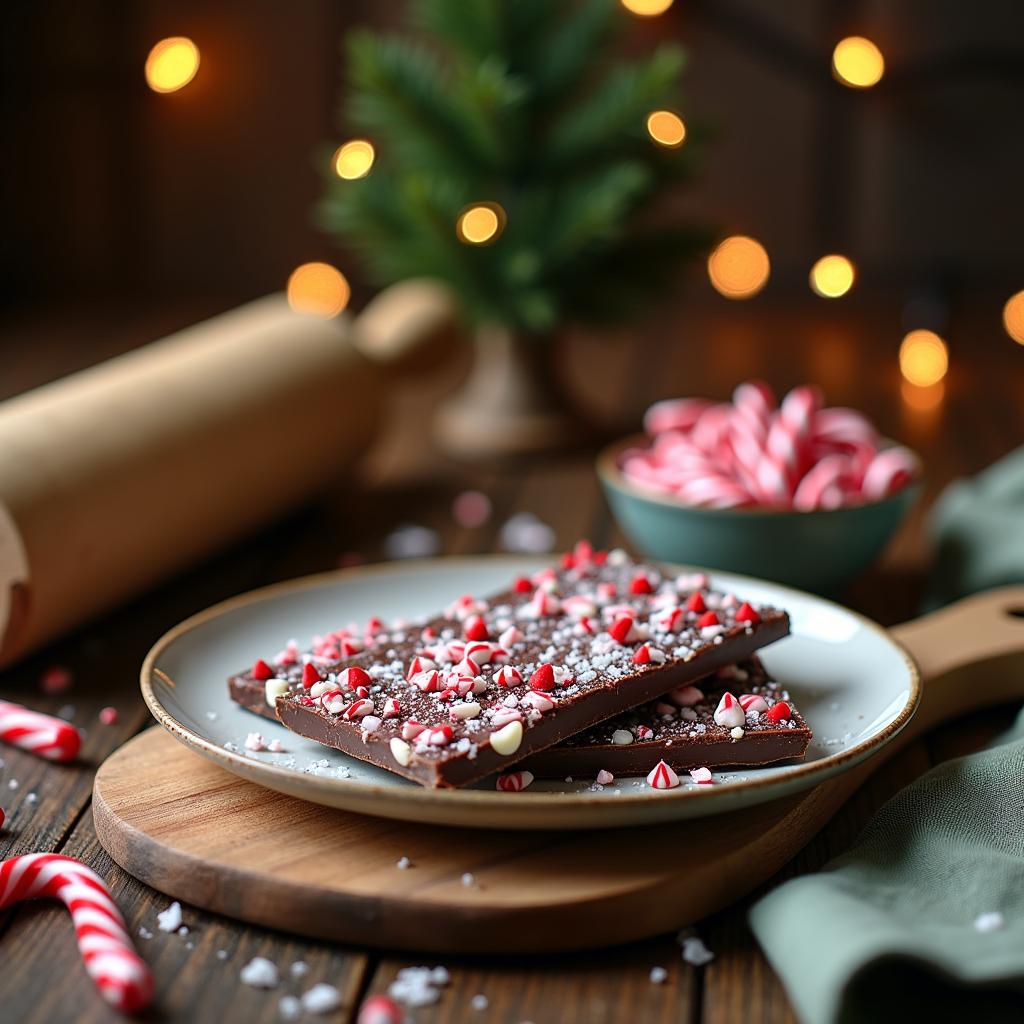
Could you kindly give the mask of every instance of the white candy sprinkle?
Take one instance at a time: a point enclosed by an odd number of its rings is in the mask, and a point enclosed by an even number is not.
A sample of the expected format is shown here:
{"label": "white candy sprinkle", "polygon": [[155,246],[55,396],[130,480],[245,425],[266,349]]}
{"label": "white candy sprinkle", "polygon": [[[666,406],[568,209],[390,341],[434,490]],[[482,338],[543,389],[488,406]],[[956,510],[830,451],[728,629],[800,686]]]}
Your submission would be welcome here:
{"label": "white candy sprinkle", "polygon": [[309,967],[307,963],[303,961],[296,961],[291,964],[290,971],[291,975],[296,978],[301,977],[308,973]]}
{"label": "white candy sprinkle", "polygon": [[1003,916],[999,911],[992,911],[980,914],[974,921],[974,929],[980,933],[987,933],[1002,929],[1006,923]]}
{"label": "white candy sprinkle", "polygon": [[489,1001],[486,995],[478,994],[471,998],[471,1005],[474,1010],[481,1011],[487,1009],[489,1005]]}
{"label": "white candy sprinkle", "polygon": [[410,859],[406,856],[402,856],[396,863],[397,868],[400,870],[406,870],[411,867],[411,863]]}
{"label": "white candy sprinkle", "polygon": [[602,786],[607,785],[614,781],[614,775],[609,771],[602,769],[597,773],[596,782]]}
{"label": "white candy sprinkle", "polygon": [[651,967],[650,976],[651,983],[660,984],[664,983],[667,978],[668,974],[667,970],[663,967],[659,966]]}
{"label": "white candy sprinkle", "polygon": [[292,995],[287,995],[282,997],[278,1004],[278,1011],[282,1019],[289,1020],[296,1020],[302,1015],[302,1005],[299,999]]}
{"label": "white candy sprinkle", "polygon": [[329,1013],[338,1008],[342,1003],[341,995],[338,989],[331,985],[319,982],[301,997],[301,1005],[307,1012],[315,1014],[324,1014]]}
{"label": "white candy sprinkle", "polygon": [[216,951],[216,957],[220,960],[226,960],[228,957],[228,951],[224,949],[220,949]]}
{"label": "white candy sprinkle", "polygon": [[461,884],[466,887],[472,887],[475,883],[475,876],[469,872],[465,872],[461,877]]}
{"label": "white candy sprinkle", "polygon": [[261,734],[257,732],[253,732],[247,734],[244,744],[245,749],[255,752],[261,751],[265,749],[265,743]]}
{"label": "white candy sprinkle", "polygon": [[741,727],[737,726],[732,728],[730,732],[731,737],[736,740],[741,739],[745,734],[745,730]]}
{"label": "white candy sprinkle", "polygon": [[178,928],[176,932],[179,936],[184,937],[189,934],[189,930],[187,926],[182,925],[182,926]]}
{"label": "white candy sprinkle", "polygon": [[407,559],[429,557],[437,554],[441,548],[440,538],[434,530],[418,525],[403,525],[391,532],[384,540],[384,553],[388,559]]}
{"label": "white candy sprinkle", "polygon": [[714,955],[692,929],[685,929],[677,935],[677,941],[682,945],[682,958],[688,963],[694,966],[702,966],[714,959]]}
{"label": "white candy sprinkle", "polygon": [[257,988],[273,988],[278,985],[279,979],[277,967],[272,961],[262,957],[254,957],[241,970],[239,974],[240,979],[244,984]]}
{"label": "white candy sprinkle", "polygon": [[169,907],[157,915],[158,926],[161,931],[169,933],[175,932],[182,926],[182,912],[180,903],[174,900]]}
{"label": "white candy sprinkle", "polygon": [[623,729],[615,729],[612,734],[612,742],[617,745],[626,745],[633,742],[633,736],[630,731]]}

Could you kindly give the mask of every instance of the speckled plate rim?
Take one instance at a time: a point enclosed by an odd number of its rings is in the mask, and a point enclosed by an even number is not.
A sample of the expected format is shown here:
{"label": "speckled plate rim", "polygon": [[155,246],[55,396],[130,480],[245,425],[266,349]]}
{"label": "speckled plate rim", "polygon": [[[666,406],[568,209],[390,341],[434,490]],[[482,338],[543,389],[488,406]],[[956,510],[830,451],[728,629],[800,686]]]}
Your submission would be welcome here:
{"label": "speckled plate rim", "polygon": [[[535,792],[521,794],[484,790],[432,789],[416,786],[387,785],[301,774],[281,766],[253,760],[211,742],[177,719],[161,702],[153,686],[155,677],[173,688],[176,682],[156,666],[163,652],[186,634],[222,615],[296,591],[314,589],[372,573],[398,576],[456,565],[506,567],[512,573],[542,562],[534,557],[485,555],[369,565],[316,574],[260,588],[221,602],[186,619],[161,637],[147,654],[140,673],[142,695],[153,716],[175,739],[235,774],[283,792],[324,805],[387,818],[458,826],[501,827],[516,829],[561,829],[619,827],[643,821],[664,821],[722,813],[751,803],[750,791],[760,791],[757,802],[768,802],[809,788],[863,761],[897,735],[916,712],[921,698],[921,677],[913,657],[889,632],[869,618],[830,601],[768,581],[728,574],[735,579],[770,588],[779,594],[811,601],[853,617],[864,627],[876,633],[899,653],[907,669],[908,693],[906,703],[893,720],[853,746],[811,762],[793,765],[784,775],[767,778],[752,777],[721,787],[697,787],[621,794],[613,803],[597,795]],[[661,563],[672,572],[703,571],[698,567]]]}

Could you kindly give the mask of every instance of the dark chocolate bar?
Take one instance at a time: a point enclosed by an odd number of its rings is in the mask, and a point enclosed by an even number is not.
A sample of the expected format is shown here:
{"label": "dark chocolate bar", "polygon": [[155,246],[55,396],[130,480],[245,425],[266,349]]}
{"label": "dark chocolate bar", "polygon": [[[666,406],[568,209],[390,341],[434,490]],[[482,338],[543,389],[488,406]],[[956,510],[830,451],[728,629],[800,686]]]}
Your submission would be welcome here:
{"label": "dark chocolate bar", "polygon": [[[374,647],[324,665],[333,651],[272,669],[263,663],[232,681],[233,691],[249,680],[258,681],[275,700],[278,718],[295,732],[429,786],[462,786],[501,770],[621,712],[745,657],[789,632],[788,615],[775,608],[754,606],[712,588],[703,574],[664,579],[657,568],[633,564],[623,552],[597,553],[582,545],[556,569],[547,570],[488,601],[464,597],[421,632],[404,629],[380,632]],[[272,682],[255,678],[273,671]]]}
{"label": "dark chocolate bar", "polygon": [[701,680],[605,721],[527,759],[521,766],[541,778],[590,778],[605,770],[616,776],[646,775],[663,759],[672,769],[750,767],[803,758],[813,734],[783,686],[770,677],[757,657],[726,667]]}

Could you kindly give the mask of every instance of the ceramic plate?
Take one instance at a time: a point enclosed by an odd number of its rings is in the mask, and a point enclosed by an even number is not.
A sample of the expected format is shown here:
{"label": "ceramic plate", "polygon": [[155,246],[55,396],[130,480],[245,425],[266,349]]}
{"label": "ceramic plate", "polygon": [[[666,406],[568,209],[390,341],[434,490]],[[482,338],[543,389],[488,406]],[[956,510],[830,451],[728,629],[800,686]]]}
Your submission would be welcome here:
{"label": "ceramic plate", "polygon": [[[367,616],[423,618],[465,592],[483,595],[503,589],[514,575],[533,572],[544,563],[525,558],[483,557],[402,563],[338,572],[273,586],[224,602],[182,623],[156,643],[142,669],[142,694],[157,720],[180,741],[239,776],[299,798],[350,811],[441,825],[520,829],[617,827],[715,814],[786,796],[817,784],[862,760],[898,733],[915,711],[921,693],[917,670],[908,654],[878,625],[831,602],[767,582],[725,573],[711,573],[716,588],[789,610],[793,635],[767,648],[762,655],[768,670],[788,687],[815,735],[805,761],[796,764],[715,773],[715,785],[654,791],[642,779],[620,778],[602,789],[589,780],[537,781],[523,793],[496,793],[493,778],[465,790],[429,790],[289,732],[283,726],[240,709],[228,699],[226,677],[252,662],[258,652],[281,648],[290,637],[308,638],[342,623]],[[282,741],[284,753],[247,753],[242,744],[252,730]]]}

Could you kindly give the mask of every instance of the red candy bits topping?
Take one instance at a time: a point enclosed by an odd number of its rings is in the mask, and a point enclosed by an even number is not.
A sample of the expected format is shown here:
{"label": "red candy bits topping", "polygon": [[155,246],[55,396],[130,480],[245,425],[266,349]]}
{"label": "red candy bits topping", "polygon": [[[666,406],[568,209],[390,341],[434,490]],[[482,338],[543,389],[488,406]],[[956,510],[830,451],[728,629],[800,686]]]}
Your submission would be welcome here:
{"label": "red candy bits topping", "polygon": [[632,580],[630,584],[630,593],[634,595],[640,595],[651,594],[653,591],[653,587],[648,577],[642,574],[638,574]]}
{"label": "red candy bits topping", "polygon": [[626,644],[633,628],[633,621],[630,617],[623,616],[616,620],[609,629],[609,634],[620,644]]}
{"label": "red candy bits topping", "polygon": [[254,664],[252,670],[252,674],[255,680],[260,681],[268,680],[274,676],[274,671],[264,660],[258,659]]}
{"label": "red candy bits topping", "polygon": [[738,622],[747,622],[755,624],[761,621],[758,613],[749,603],[745,602],[740,605],[735,614],[735,620]]}
{"label": "red candy bits topping", "polygon": [[717,614],[713,611],[707,611],[699,617],[696,623],[697,627],[702,629],[720,624]]}
{"label": "red candy bits topping", "polygon": [[695,591],[689,598],[686,603],[687,610],[698,614],[706,611],[706,605],[704,599],[699,591]]}
{"label": "red candy bits topping", "polygon": [[639,665],[649,664],[651,661],[650,647],[645,644],[636,650],[632,658],[632,663]]}
{"label": "red candy bits topping", "polygon": [[312,663],[308,663],[303,667],[302,680],[302,684],[305,689],[310,689],[315,683],[323,681],[320,674]]}
{"label": "red candy bits topping", "polygon": [[533,586],[530,580],[525,577],[520,576],[515,579],[512,586],[512,590],[516,593],[529,593],[533,591]]}
{"label": "red candy bits topping", "polygon": [[555,679],[553,667],[549,664],[543,664],[531,675],[529,683],[531,690],[549,691],[555,689]]}
{"label": "red candy bits topping", "polygon": [[469,618],[466,622],[464,631],[466,639],[472,641],[485,641],[489,639],[489,633],[483,617],[478,615]]}
{"label": "red candy bits topping", "polygon": [[772,706],[765,714],[765,718],[769,721],[775,723],[788,720],[792,717],[792,712],[787,702],[783,701],[779,701]]}

